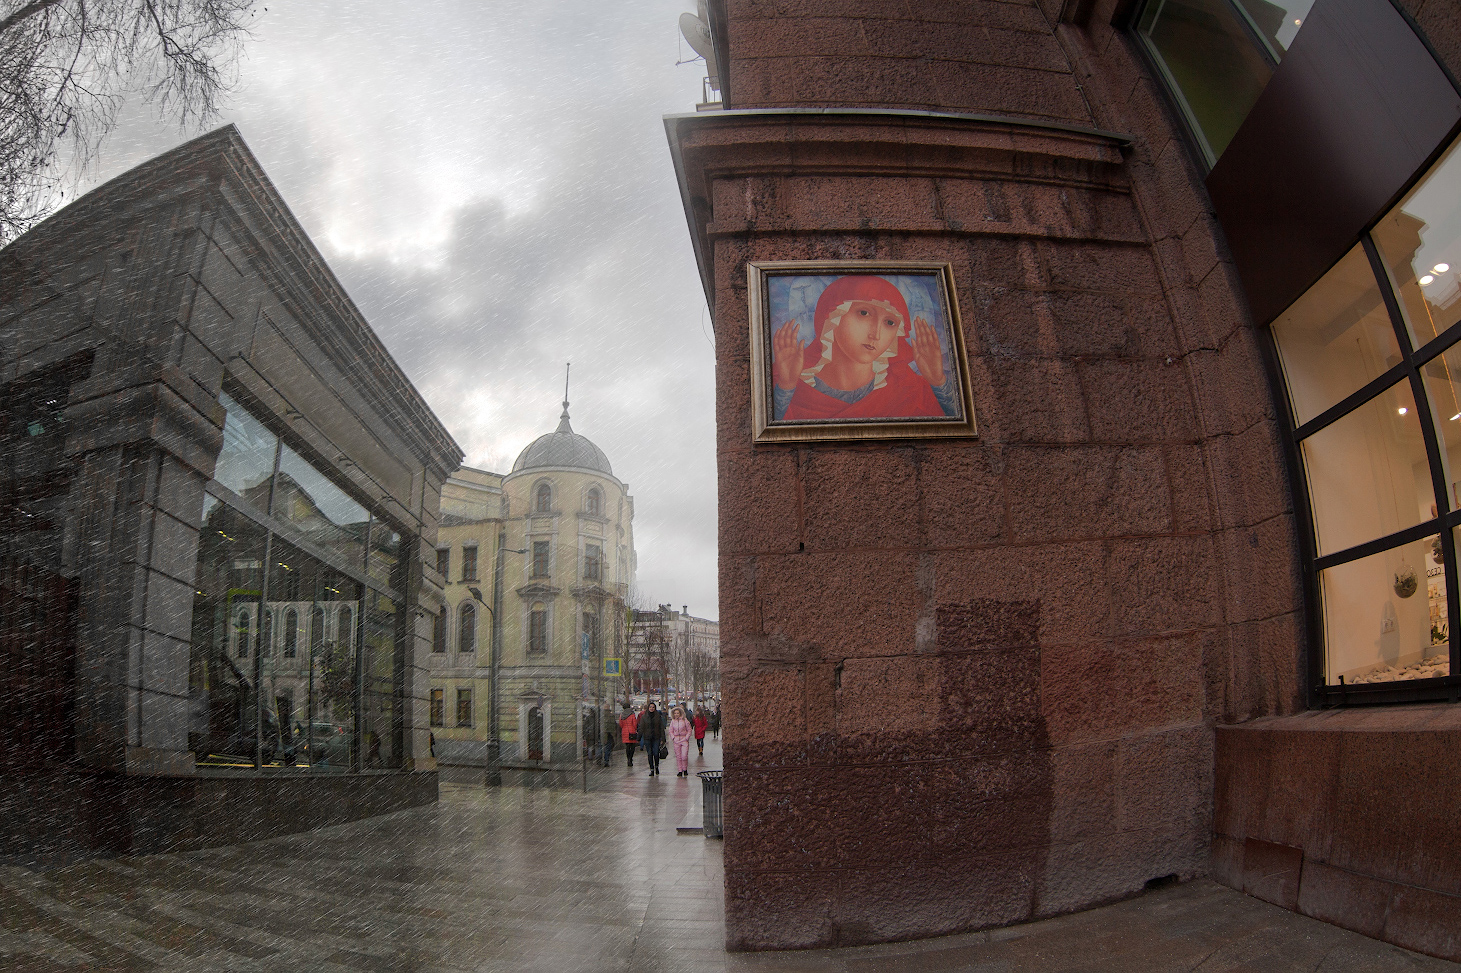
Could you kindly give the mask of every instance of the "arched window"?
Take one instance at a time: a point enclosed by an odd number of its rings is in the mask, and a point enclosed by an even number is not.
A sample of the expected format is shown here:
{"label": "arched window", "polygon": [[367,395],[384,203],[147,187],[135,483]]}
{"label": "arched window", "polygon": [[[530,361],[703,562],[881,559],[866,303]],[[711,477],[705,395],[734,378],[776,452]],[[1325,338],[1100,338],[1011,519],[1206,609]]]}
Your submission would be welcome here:
{"label": "arched window", "polygon": [[475,606],[470,602],[464,602],[461,606],[459,612],[459,640],[458,651],[462,653],[470,653],[475,651],[476,639],[475,621],[476,617]]}
{"label": "arched window", "polygon": [[247,611],[240,611],[236,620],[236,630],[237,634],[236,647],[236,658],[247,658],[249,653],[249,641],[251,629],[251,622]]}
{"label": "arched window", "polygon": [[353,628],[350,609],[341,606],[337,613],[336,644],[347,653],[351,650],[353,643]]}
{"label": "arched window", "polygon": [[594,517],[602,516],[603,510],[602,495],[600,490],[596,486],[588,491],[586,502],[586,513]]}
{"label": "arched window", "polygon": [[298,637],[298,614],[293,608],[286,612],[284,623],[285,627],[284,636],[284,657],[289,658],[297,657]]}
{"label": "arched window", "polygon": [[324,639],[325,615],[322,608],[314,607],[311,614],[309,645],[312,659],[318,654]]}
{"label": "arched window", "polygon": [[536,489],[535,498],[535,512],[540,513],[552,513],[552,490],[549,483],[544,482],[539,484]]}

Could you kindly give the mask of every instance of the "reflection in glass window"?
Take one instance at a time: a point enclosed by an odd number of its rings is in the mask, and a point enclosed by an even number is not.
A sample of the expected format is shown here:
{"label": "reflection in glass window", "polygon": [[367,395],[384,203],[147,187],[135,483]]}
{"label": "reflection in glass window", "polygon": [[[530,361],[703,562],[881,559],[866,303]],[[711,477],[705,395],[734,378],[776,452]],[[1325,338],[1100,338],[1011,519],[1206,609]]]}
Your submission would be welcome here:
{"label": "reflection in glass window", "polygon": [[1461,509],[1461,441],[1461,345],[1454,346],[1422,365],[1421,372],[1441,449],[1442,466],[1448,490],[1448,505],[1453,509]]}
{"label": "reflection in glass window", "polygon": [[601,580],[602,568],[602,549],[600,545],[594,544],[585,544],[584,576],[585,580],[596,581]]}
{"label": "reflection in glass window", "polygon": [[550,541],[534,541],[532,545],[532,577],[549,577]]}
{"label": "reflection in glass window", "polygon": [[369,525],[370,513],[286,444],[280,449],[279,478],[274,499],[274,514],[302,530],[310,540],[325,550],[337,555],[350,565],[361,565],[366,531]]}
{"label": "reflection in glass window", "polygon": [[1313,4],[1313,0],[1239,0],[1239,4],[1272,52],[1276,59],[1282,59],[1283,54],[1287,51]]}
{"label": "reflection in glass window", "polygon": [[1301,442],[1320,555],[1337,552],[1436,517],[1434,492],[1422,432],[1408,380],[1403,381]]}
{"label": "reflection in glass window", "polygon": [[400,558],[401,550],[401,535],[377,519],[371,526],[369,552],[367,563],[367,573],[371,579],[383,585],[393,586],[395,570]]}
{"label": "reflection in glass window", "polygon": [[447,638],[445,613],[432,616],[432,652],[438,654],[446,653]]}
{"label": "reflection in glass window", "polygon": [[1401,361],[1400,347],[1363,247],[1357,246],[1272,324],[1296,423],[1304,424]]}
{"label": "reflection in glass window", "polygon": [[541,483],[536,490],[536,497],[535,510],[539,513],[552,513],[552,495],[551,486],[546,483]]}
{"label": "reflection in glass window", "polygon": [[268,512],[269,486],[273,473],[278,442],[277,437],[250,415],[233,399],[225,393],[218,398],[226,411],[222,448],[217,459],[214,477],[216,481],[247,500],[261,511]]}
{"label": "reflection in glass window", "polygon": [[444,689],[431,689],[430,694],[430,704],[429,717],[430,725],[434,727],[440,727],[444,725]]}
{"label": "reflection in glass window", "polygon": [[1371,232],[1397,293],[1414,345],[1421,346],[1461,320],[1461,152],[1453,147],[1413,190]]}
{"label": "reflection in glass window", "polygon": [[472,691],[468,689],[457,689],[457,713],[456,717],[457,725],[461,727],[469,727],[473,726],[472,709]]}
{"label": "reflection in glass window", "polygon": [[464,545],[462,552],[462,582],[477,581],[478,561],[477,554],[478,550],[476,545]]}
{"label": "reflection in glass window", "polygon": [[397,683],[397,628],[400,607],[387,595],[368,589],[366,597],[363,688],[360,718],[362,729],[362,765],[364,769],[399,768],[401,757],[401,726],[398,712]]}
{"label": "reflection in glass window", "polygon": [[1272,55],[1257,38],[1244,13],[1228,0],[1150,0],[1137,23],[1137,31],[1159,63],[1211,164],[1222,154],[1272,76]]}

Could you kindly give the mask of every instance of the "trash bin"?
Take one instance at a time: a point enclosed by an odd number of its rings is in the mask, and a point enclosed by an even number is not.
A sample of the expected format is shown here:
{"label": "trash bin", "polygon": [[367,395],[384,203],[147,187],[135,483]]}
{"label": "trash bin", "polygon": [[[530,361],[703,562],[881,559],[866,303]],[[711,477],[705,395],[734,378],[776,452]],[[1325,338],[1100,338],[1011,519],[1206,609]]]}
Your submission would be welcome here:
{"label": "trash bin", "polygon": [[723,770],[699,771],[703,789],[703,835],[707,838],[723,838],[722,787]]}

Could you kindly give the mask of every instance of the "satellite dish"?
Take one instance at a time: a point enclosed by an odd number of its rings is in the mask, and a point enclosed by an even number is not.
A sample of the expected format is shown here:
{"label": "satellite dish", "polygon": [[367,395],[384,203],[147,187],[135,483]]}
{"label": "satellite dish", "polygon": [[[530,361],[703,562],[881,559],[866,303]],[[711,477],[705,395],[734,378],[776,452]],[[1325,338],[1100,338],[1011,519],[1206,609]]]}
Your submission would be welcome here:
{"label": "satellite dish", "polygon": [[714,79],[718,78],[718,73],[712,37],[708,24],[696,15],[687,12],[680,15],[679,24],[682,33],[693,50],[705,59],[710,77]]}

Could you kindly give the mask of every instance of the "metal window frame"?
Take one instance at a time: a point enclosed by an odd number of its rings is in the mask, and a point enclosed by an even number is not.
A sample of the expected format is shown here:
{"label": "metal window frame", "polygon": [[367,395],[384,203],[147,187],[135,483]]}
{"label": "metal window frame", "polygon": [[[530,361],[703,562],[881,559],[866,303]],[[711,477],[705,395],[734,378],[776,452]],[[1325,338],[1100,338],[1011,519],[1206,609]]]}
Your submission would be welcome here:
{"label": "metal window frame", "polygon": [[[1397,295],[1368,229],[1360,240],[1401,352],[1401,361],[1307,422],[1296,425],[1276,340],[1270,325],[1258,329],[1261,349],[1277,413],[1291,490],[1305,601],[1308,701],[1312,708],[1370,704],[1440,701],[1456,702],[1461,694],[1461,627],[1461,592],[1458,588],[1454,527],[1461,526],[1461,507],[1455,508],[1445,476],[1440,440],[1420,369],[1461,339],[1461,321],[1417,348],[1411,341]],[[1450,675],[1421,680],[1357,685],[1326,684],[1325,664],[1327,651],[1321,571],[1437,535],[1441,538],[1448,621]],[[1403,381],[1408,381],[1415,399],[1438,516],[1390,534],[1324,556],[1319,554],[1307,472],[1302,458],[1301,443]],[[1411,187],[1427,174],[1428,168],[1419,172]]]}

